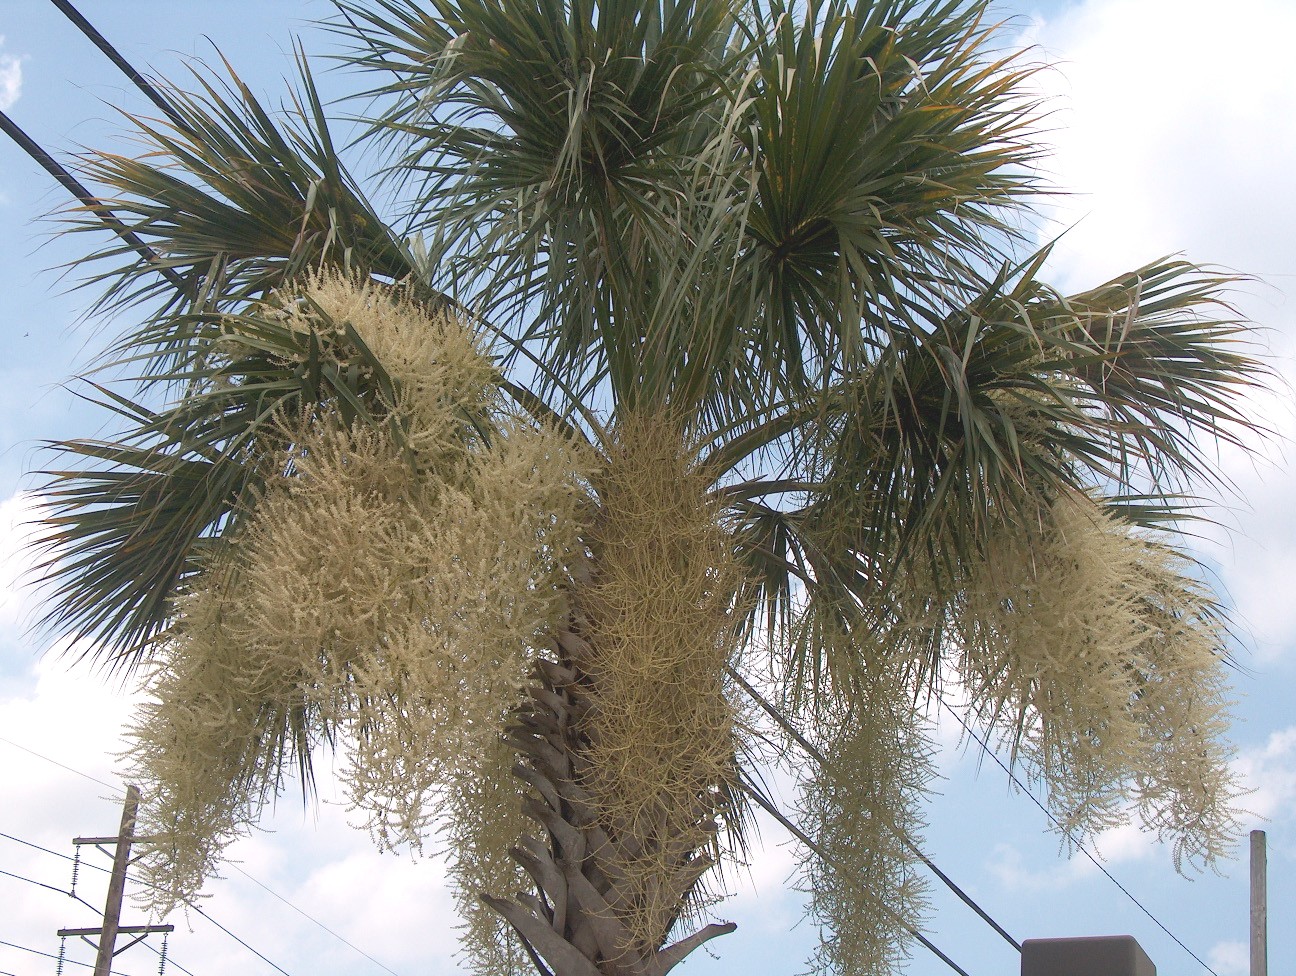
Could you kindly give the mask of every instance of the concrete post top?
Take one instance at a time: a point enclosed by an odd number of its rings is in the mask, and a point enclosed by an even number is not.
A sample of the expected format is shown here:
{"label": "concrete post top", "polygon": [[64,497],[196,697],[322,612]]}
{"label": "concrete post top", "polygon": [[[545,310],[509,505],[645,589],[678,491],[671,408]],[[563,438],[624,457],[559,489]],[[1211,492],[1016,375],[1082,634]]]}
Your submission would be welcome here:
{"label": "concrete post top", "polygon": [[1022,942],[1021,976],[1157,976],[1154,964],[1132,936],[1131,935],[1040,939],[1029,939]]}

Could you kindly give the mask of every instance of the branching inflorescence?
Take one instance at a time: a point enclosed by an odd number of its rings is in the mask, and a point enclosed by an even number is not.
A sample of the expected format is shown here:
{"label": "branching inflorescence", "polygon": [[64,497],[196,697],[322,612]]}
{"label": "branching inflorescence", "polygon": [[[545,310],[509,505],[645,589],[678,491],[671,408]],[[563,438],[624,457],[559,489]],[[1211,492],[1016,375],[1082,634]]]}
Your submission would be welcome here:
{"label": "branching inflorescence", "polygon": [[560,574],[577,537],[583,468],[578,454],[557,433],[511,421],[491,398],[492,369],[463,325],[450,316],[430,316],[374,286],[358,287],[343,278],[324,278],[264,310],[320,337],[332,356],[345,356],[341,325],[352,328],[389,371],[398,392],[381,425],[345,424],[336,405],[326,403],[304,416],[281,418],[274,428],[279,442],[262,462],[271,472],[246,513],[238,546],[207,570],[184,600],[147,681],[154,698],[137,721],[130,761],[133,774],[152,788],[149,831],[175,839],[152,864],[161,909],[194,896],[224,843],[255,822],[263,804],[279,790],[285,749],[306,768],[317,744],[338,741],[351,753],[343,774],[354,807],[364,812],[380,843],[420,845],[439,814],[439,795],[481,775],[480,763],[494,754],[505,718],[520,700],[531,658],[564,605]]}

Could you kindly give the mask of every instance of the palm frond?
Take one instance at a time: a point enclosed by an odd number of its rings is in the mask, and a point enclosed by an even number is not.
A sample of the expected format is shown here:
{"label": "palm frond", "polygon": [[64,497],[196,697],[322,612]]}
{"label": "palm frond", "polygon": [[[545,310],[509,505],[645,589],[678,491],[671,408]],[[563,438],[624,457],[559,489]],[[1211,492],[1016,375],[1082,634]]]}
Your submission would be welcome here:
{"label": "palm frond", "polygon": [[[146,261],[117,240],[74,262],[89,273],[88,282],[105,288],[95,308],[115,313],[137,306],[145,308],[144,323],[110,350],[108,356],[137,356],[141,350],[181,350],[190,336],[184,314],[197,311],[235,311],[248,302],[265,297],[293,277],[328,266],[361,271],[390,280],[407,279],[414,265],[412,255],[368,202],[338,156],[306,59],[301,55],[302,91],[295,95],[291,119],[266,108],[226,63],[227,82],[192,68],[197,93],[169,90],[165,96],[174,110],[172,119],[161,121],[125,114],[126,121],[144,148],[135,156],[93,152],[82,157],[81,170],[91,182],[105,187],[96,206],[73,209],[68,217],[75,232],[101,231],[103,214],[111,213],[161,257],[159,262]],[[190,283],[184,294],[156,274],[159,264]],[[165,370],[168,361],[164,355],[152,365]]]}
{"label": "palm frond", "polygon": [[1203,446],[1220,437],[1245,446],[1264,428],[1241,410],[1237,397],[1265,376],[1221,296],[1229,281],[1184,262],[1156,262],[1112,283],[1068,299],[1038,279],[1047,251],[981,282],[981,294],[965,308],[934,322],[927,334],[896,334],[858,378],[784,408],[712,449],[718,477],[742,464],[742,455],[781,441],[790,445],[778,467],[716,489],[727,501],[766,634],[780,636],[790,667],[810,689],[847,686],[857,662],[836,652],[858,628],[891,627],[888,592],[896,581],[923,580],[929,594],[904,612],[928,621],[905,635],[918,675],[934,676],[945,640],[943,628],[967,565],[977,562],[998,525],[1040,523],[1060,494],[1099,490],[1124,522],[1162,531],[1199,513],[1181,488],[1212,474]]}
{"label": "palm frond", "polygon": [[353,64],[395,76],[374,93],[396,99],[394,107],[376,122],[381,131],[398,134],[406,152],[399,171],[423,179],[413,207],[457,280],[465,282],[484,311],[511,320],[534,303],[525,335],[546,349],[555,372],[578,371],[589,361],[615,371],[620,357],[633,354],[647,327],[643,314],[644,268],[654,253],[669,253],[672,268],[678,261],[677,198],[687,194],[693,152],[711,136],[698,122],[722,96],[734,19],[729,0],[642,4],[621,0],[597,5],[546,0],[501,6],[473,0],[441,0],[431,12],[404,0],[385,0],[372,9],[343,3],[347,31],[358,41]]}
{"label": "palm frond", "polygon": [[339,321],[323,333],[295,330],[270,308],[258,314],[185,317],[197,355],[152,379],[186,391],[179,399],[157,411],[101,385],[93,385],[95,401],[118,417],[120,432],[114,439],[57,441],[46,446],[60,457],[61,465],[44,472],[45,533],[38,546],[46,554],[37,571],[49,588],[49,609],[40,624],[50,631],[88,641],[87,655],[106,656],[110,667],[134,668],[152,641],[165,631],[189,579],[208,566],[231,535],[267,472],[265,462],[284,446],[283,424],[324,402],[333,403],[346,424],[386,425],[399,444],[403,432],[384,407],[396,402],[395,384],[349,323]]}
{"label": "palm frond", "polygon": [[914,311],[959,301],[966,268],[997,259],[1015,236],[1007,216],[1035,186],[1028,169],[1037,151],[1027,141],[1034,107],[1019,92],[1030,70],[1013,58],[987,60],[982,52],[993,29],[981,25],[982,6],[943,1],[921,9],[912,1],[855,4],[836,0],[799,9],[771,2],[766,15],[771,27],[757,48],[749,136],[755,191],[747,224],[748,248],[738,272],[760,298],[757,310],[763,332],[753,340],[761,363],[803,384],[810,370],[832,378],[836,369],[855,370],[871,359],[880,340],[892,331],[915,328]]}

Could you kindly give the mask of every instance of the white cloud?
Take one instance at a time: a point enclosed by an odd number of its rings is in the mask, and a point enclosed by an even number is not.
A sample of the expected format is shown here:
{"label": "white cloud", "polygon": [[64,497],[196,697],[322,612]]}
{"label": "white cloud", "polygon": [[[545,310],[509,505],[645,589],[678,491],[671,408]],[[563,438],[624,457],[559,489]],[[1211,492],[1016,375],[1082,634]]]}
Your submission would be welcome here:
{"label": "white cloud", "polygon": [[1238,941],[1219,942],[1210,948],[1208,958],[1212,969],[1221,976],[1245,976],[1249,971],[1249,948],[1246,943]]}
{"label": "white cloud", "polygon": [[[1059,62],[1059,70],[1040,76],[1063,107],[1051,138],[1057,149],[1051,165],[1062,188],[1081,192],[1060,215],[1065,222],[1088,211],[1088,217],[1062,242],[1057,268],[1076,282],[1113,275],[1144,259],[1189,248],[1199,259],[1223,262],[1256,272],[1295,271],[1285,244],[1288,218],[1296,203],[1279,191],[1296,148],[1296,88],[1287,69],[1287,39],[1296,28],[1296,8],[1283,0],[1235,0],[1222,18],[1215,0],[1092,0],[1033,30],[1044,55]],[[1219,51],[1247,52],[1246,70],[1231,74],[1216,71]]]}
{"label": "white cloud", "polygon": [[[1242,751],[1234,761],[1234,767],[1242,782],[1253,791],[1241,801],[1246,810],[1263,821],[1280,817],[1287,817],[1296,805],[1296,725],[1270,733],[1264,745]],[[1253,826],[1264,827],[1262,821]]]}
{"label": "white cloud", "polygon": [[1059,889],[1072,883],[1079,877],[1073,861],[1049,864],[1042,868],[1029,868],[1021,852],[1013,845],[1006,843],[995,844],[985,869],[1007,891],[1017,893],[1035,893]]}
{"label": "white cloud", "polygon": [[[1289,38],[1296,33],[1296,7],[1287,0],[1233,0],[1223,16],[1216,0],[1087,0],[1048,22],[1036,22],[1026,36],[1059,69],[1042,73],[1037,83],[1057,101],[1050,139],[1056,149],[1048,164],[1056,185],[1077,194],[1057,202],[1042,238],[1051,238],[1068,227],[1052,258],[1052,275],[1069,291],[1091,286],[1155,258],[1175,253],[1258,276],[1236,296],[1240,310],[1263,328],[1274,366],[1290,381],[1296,376],[1296,257],[1290,245],[1290,229],[1296,221],[1296,195],[1289,193],[1291,159],[1296,158],[1296,82],[1287,66]],[[1225,518],[1225,528],[1211,533],[1208,554],[1220,561],[1222,579],[1257,650],[1256,664],[1268,663],[1296,642],[1296,602],[1276,595],[1275,588],[1296,576],[1296,517],[1288,501],[1296,492],[1296,478],[1274,463],[1255,464],[1242,450],[1221,450],[1219,469],[1235,482],[1247,504]],[[1249,409],[1289,442],[1296,439],[1296,416],[1289,388],[1258,397]]]}
{"label": "white cloud", "polygon": [[[1137,813],[1130,808],[1131,822],[1103,831],[1086,844],[1104,863],[1109,864],[1145,860],[1161,848],[1154,835],[1145,830],[1137,820]],[[1075,860],[1083,859],[1083,865],[1087,873],[1098,870],[1087,858],[1077,854]]]}
{"label": "white cloud", "polygon": [[[0,54],[0,110],[7,110],[20,98],[22,85],[22,57],[6,54]],[[0,46],[4,45],[4,37],[0,34]]]}
{"label": "white cloud", "polygon": [[[1028,863],[1022,852],[1010,843],[995,844],[986,863],[986,870],[1007,891],[1019,893],[1037,893],[1058,890],[1089,879],[1099,874],[1099,867],[1083,853],[1077,850],[1067,857],[1051,861],[1034,860]],[[1094,853],[1105,867],[1149,858],[1160,847],[1155,838],[1132,823],[1101,832],[1097,837],[1085,840],[1084,847]]]}

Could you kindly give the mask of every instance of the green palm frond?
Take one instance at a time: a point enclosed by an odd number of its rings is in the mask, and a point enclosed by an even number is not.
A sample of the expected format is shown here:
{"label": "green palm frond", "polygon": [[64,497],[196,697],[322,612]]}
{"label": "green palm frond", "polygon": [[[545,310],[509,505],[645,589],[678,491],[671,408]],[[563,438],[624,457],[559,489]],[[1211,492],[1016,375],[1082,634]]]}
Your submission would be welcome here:
{"label": "green palm frond", "polygon": [[[390,280],[407,279],[414,265],[412,255],[368,202],[338,156],[305,56],[299,59],[303,81],[290,118],[267,109],[228,66],[228,82],[194,69],[197,94],[172,89],[166,96],[178,121],[159,121],[127,114],[125,118],[144,148],[136,157],[99,152],[82,158],[82,172],[102,188],[99,206],[70,212],[73,230],[101,232],[103,214],[111,212],[160,256],[160,264],[181,276],[191,286],[181,295],[132,249],[114,241],[75,262],[90,272],[89,282],[105,288],[96,308],[117,313],[139,305],[146,310],[143,325],[120,342],[109,354],[132,358],[144,350],[182,350],[189,334],[185,314],[195,311],[231,311],[267,295],[293,277],[328,266],[358,270]],[[165,356],[151,365],[166,369]]]}
{"label": "green palm frond", "polygon": [[[912,2],[786,10],[777,4],[743,13],[726,3],[598,6],[542,0],[534,6],[444,2],[432,12],[391,0],[371,9],[345,4],[346,32],[356,39],[355,65],[394,77],[372,92],[395,101],[375,125],[406,150],[397,172],[423,177],[413,208],[461,296],[506,323],[522,319],[519,335],[540,350],[549,375],[607,377],[612,400],[705,404],[717,423],[762,405],[780,385],[859,366],[888,330],[915,328],[914,304],[957,301],[962,268],[997,255],[1013,235],[1005,216],[1029,188],[1031,106],[1016,95],[1026,71],[1011,61],[985,61],[978,11],[947,2],[922,10]],[[735,33],[744,16],[766,26]]]}
{"label": "green palm frond", "polygon": [[[47,445],[60,459],[60,467],[45,471],[43,559],[37,571],[49,588],[50,609],[40,624],[53,632],[93,641],[96,654],[109,654],[111,664],[133,669],[150,643],[166,630],[188,581],[218,557],[267,472],[266,461],[284,447],[283,425],[328,402],[346,422],[386,426],[399,443],[403,433],[384,407],[397,401],[394,383],[348,322],[338,322],[332,339],[292,329],[271,309],[260,314],[188,316],[189,342],[196,355],[151,379],[186,391],[180,399],[157,411],[97,384],[95,401],[118,417],[120,433],[110,440],[71,440]],[[342,349],[322,349],[326,340]]]}
{"label": "green palm frond", "polygon": [[1030,71],[1012,59],[987,60],[982,52],[991,29],[980,25],[981,8],[956,2],[932,3],[925,9],[911,1],[854,4],[838,0],[797,10],[774,2],[769,9],[770,32],[757,49],[750,138],[756,189],[747,228],[751,246],[739,271],[760,296],[762,362],[788,372],[794,381],[815,363],[824,376],[868,362],[880,337],[921,324],[915,318],[933,305],[959,300],[966,268],[996,258],[1015,236],[1007,217],[1035,187],[1028,168],[1038,151],[1027,142],[1034,107],[1018,93]]}
{"label": "green palm frond", "polygon": [[[716,491],[729,507],[766,634],[782,634],[793,672],[808,688],[846,686],[858,662],[835,654],[859,628],[887,627],[887,591],[895,579],[927,578],[929,626],[908,634],[917,673],[933,676],[941,654],[943,622],[967,563],[978,558],[996,525],[1039,522],[1060,493],[1100,491],[1125,522],[1160,531],[1196,514],[1182,487],[1213,475],[1202,447],[1220,437],[1239,444],[1259,426],[1242,412],[1236,394],[1260,382],[1265,370],[1249,355],[1232,313],[1221,297],[1229,281],[1184,262],[1155,262],[1118,281],[1066,299],[1038,279],[1047,251],[980,283],[981,294],[962,311],[933,321],[927,334],[896,334],[858,378],[785,407],[712,449],[718,478],[741,467],[743,456],[783,443],[782,462],[759,477],[724,483]],[[818,608],[801,619],[797,609]]]}
{"label": "green palm frond", "polygon": [[165,629],[172,615],[175,596],[199,567],[213,534],[231,517],[246,486],[247,472],[237,457],[204,457],[199,451],[178,452],[175,437],[184,435],[147,409],[101,388],[100,405],[116,414],[131,427],[157,435],[142,442],[74,440],[48,445],[59,453],[61,463],[75,465],[45,471],[48,480],[42,490],[45,559],[36,568],[50,588],[51,609],[40,623],[52,631],[72,638],[96,657],[106,657],[111,668],[130,664],[135,655]]}
{"label": "green palm frond", "polygon": [[1244,447],[1252,436],[1269,434],[1261,419],[1248,412],[1241,394],[1260,387],[1269,373],[1253,356],[1253,335],[1223,296],[1239,279],[1175,259],[1161,259],[1079,295],[1041,300],[1033,318],[1056,345],[1052,355],[1065,361],[1067,370],[1075,379],[1084,403],[1108,429],[1119,482],[1132,487],[1140,475],[1161,488],[1220,477],[1208,453],[1210,443],[1221,441]]}
{"label": "green palm frond", "polygon": [[[697,154],[711,142],[731,69],[734,15],[728,0],[643,5],[622,1],[597,5],[546,0],[507,6],[446,0],[429,11],[410,3],[389,0],[371,9],[345,3],[343,10],[358,47],[353,63],[395,75],[376,93],[397,99],[393,108],[376,123],[406,150],[398,172],[422,177],[413,209],[461,297],[513,329],[540,351],[549,374],[611,376],[614,396],[632,403],[642,389],[660,390],[661,379],[644,373],[678,357],[678,342],[659,341],[649,353],[643,346],[664,317],[653,309],[677,308],[688,288],[672,288],[682,271],[692,283],[702,274],[695,257],[716,239],[715,211],[701,212],[698,195],[715,197],[716,177],[699,180]],[[680,249],[680,226],[690,218],[696,223],[695,247]]]}

